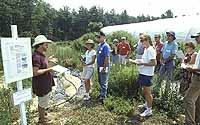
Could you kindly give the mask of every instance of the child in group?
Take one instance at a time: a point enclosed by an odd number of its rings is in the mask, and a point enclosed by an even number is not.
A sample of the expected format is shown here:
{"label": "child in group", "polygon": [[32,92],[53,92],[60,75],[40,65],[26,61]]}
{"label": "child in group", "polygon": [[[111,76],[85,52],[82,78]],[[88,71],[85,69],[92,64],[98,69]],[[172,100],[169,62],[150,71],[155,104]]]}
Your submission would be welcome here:
{"label": "child in group", "polygon": [[85,45],[87,49],[87,50],[84,57],[86,58],[82,61],[83,65],[83,69],[82,78],[84,80],[85,88],[85,92],[86,90],[83,100],[85,101],[89,101],[90,99],[89,90],[90,92],[91,84],[91,80],[94,70],[94,65],[96,57],[96,51],[94,50],[95,44],[93,40],[89,39],[88,39],[86,43],[85,44]]}

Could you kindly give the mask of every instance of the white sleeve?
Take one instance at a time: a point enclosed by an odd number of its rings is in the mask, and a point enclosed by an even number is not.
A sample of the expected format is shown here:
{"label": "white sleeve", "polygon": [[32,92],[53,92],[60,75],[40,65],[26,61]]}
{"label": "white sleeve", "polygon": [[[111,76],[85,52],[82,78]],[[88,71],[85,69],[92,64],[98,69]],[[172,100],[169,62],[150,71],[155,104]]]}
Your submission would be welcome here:
{"label": "white sleeve", "polygon": [[91,53],[92,58],[94,56],[96,56],[96,51],[94,49]]}
{"label": "white sleeve", "polygon": [[88,52],[88,49],[85,53],[85,58]]}
{"label": "white sleeve", "polygon": [[148,51],[148,56],[149,60],[154,59],[156,59],[156,52],[154,48],[152,47],[153,48]]}

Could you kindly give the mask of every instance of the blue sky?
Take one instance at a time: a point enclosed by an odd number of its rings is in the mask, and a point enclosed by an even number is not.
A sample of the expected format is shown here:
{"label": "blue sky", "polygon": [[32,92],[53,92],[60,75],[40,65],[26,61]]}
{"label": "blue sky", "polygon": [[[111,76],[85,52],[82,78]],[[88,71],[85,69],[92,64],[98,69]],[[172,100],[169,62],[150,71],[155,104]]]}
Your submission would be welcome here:
{"label": "blue sky", "polygon": [[200,9],[199,4],[200,6],[200,0],[43,0],[53,6],[56,9],[62,8],[66,5],[77,10],[80,6],[85,6],[83,7],[89,8],[95,5],[98,6],[103,7],[107,12],[107,10],[111,10],[113,8],[115,9],[117,13],[121,13],[124,9],[126,9],[129,15],[135,16],[143,14],[147,15],[148,14],[151,16],[159,16],[167,10],[170,9],[173,11],[174,15],[176,15],[180,16],[184,14],[187,15],[195,15],[198,11],[200,14]]}

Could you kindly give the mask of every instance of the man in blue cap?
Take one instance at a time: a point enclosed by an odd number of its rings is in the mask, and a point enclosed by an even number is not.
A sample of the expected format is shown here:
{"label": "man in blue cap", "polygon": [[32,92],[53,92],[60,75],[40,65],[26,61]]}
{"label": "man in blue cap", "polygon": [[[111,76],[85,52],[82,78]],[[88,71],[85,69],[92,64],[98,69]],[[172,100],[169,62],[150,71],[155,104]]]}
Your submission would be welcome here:
{"label": "man in blue cap", "polygon": [[[185,119],[186,125],[200,125],[200,81],[200,51],[199,51],[196,58],[195,63],[194,65],[189,65],[186,69],[191,72],[193,73],[192,80],[192,82],[190,86],[185,95],[184,100],[185,115]],[[191,38],[195,38],[196,41],[199,46],[200,44],[200,32],[193,35],[192,34]]]}
{"label": "man in blue cap", "polygon": [[108,78],[110,66],[110,48],[106,41],[106,37],[105,35],[101,30],[96,36],[96,38],[99,43],[97,51],[97,62],[98,78],[100,86],[100,94],[98,98],[98,101],[102,104],[104,103],[104,99],[105,99],[107,93],[108,83]]}
{"label": "man in blue cap", "polygon": [[169,90],[170,84],[172,82],[173,76],[173,72],[175,65],[175,60],[174,60],[176,53],[178,50],[178,45],[176,41],[174,40],[176,40],[175,33],[172,31],[168,31],[170,32],[166,32],[167,37],[167,41],[165,42],[161,51],[162,55],[160,73],[160,77],[159,77],[160,79],[158,83],[160,86],[161,84],[161,83],[164,77],[167,77],[166,90]]}

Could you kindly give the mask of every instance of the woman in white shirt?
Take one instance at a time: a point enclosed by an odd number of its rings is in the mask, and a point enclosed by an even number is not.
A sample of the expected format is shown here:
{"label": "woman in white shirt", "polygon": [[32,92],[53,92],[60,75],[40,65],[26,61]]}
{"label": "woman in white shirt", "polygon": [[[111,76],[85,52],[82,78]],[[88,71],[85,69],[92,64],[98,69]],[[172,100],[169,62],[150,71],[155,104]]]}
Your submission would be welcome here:
{"label": "woman in white shirt", "polygon": [[131,61],[138,65],[139,71],[138,84],[142,87],[144,95],[146,102],[144,106],[145,106],[146,110],[142,113],[139,115],[143,117],[152,115],[152,107],[153,97],[151,93],[151,85],[152,85],[151,81],[153,77],[154,73],[154,70],[157,62],[156,61],[156,51],[153,47],[152,40],[151,42],[151,37],[148,35],[145,34],[141,36],[141,41],[142,45],[145,49],[141,60],[139,60]]}
{"label": "woman in white shirt", "polygon": [[83,99],[86,101],[90,100],[89,92],[91,87],[91,78],[93,74],[94,70],[94,65],[96,57],[96,51],[94,50],[95,44],[93,40],[89,39],[88,40],[85,44],[85,45],[87,49],[86,53],[85,54],[85,59],[83,63],[83,72],[82,76],[84,80],[86,93],[85,94]]}

